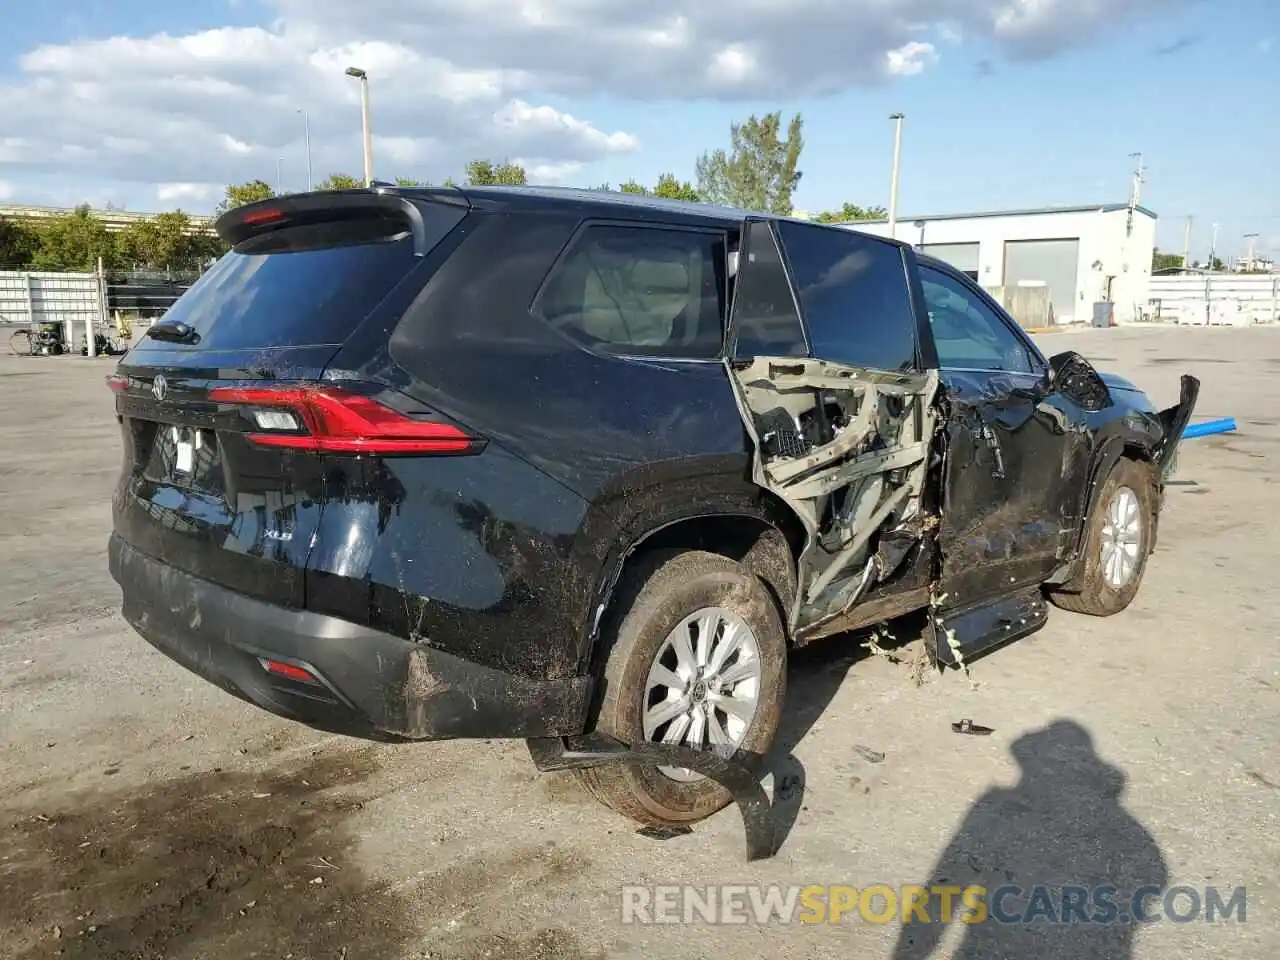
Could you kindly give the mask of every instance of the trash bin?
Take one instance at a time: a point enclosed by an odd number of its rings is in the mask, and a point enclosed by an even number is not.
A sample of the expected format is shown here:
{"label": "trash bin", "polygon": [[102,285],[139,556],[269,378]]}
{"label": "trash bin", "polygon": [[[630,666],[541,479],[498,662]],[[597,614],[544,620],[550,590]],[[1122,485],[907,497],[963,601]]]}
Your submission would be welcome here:
{"label": "trash bin", "polygon": [[1095,327],[1111,327],[1115,325],[1114,320],[1114,303],[1109,301],[1101,301],[1093,303],[1093,320],[1092,325]]}

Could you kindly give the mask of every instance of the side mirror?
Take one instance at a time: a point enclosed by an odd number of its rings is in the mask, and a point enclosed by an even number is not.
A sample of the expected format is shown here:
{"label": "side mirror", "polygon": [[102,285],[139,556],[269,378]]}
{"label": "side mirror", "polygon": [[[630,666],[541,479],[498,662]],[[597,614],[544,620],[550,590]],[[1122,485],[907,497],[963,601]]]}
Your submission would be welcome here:
{"label": "side mirror", "polygon": [[1061,394],[1085,410],[1091,412],[1101,410],[1110,405],[1112,400],[1108,387],[1090,362],[1075,351],[1064,351],[1049,358],[1048,391]]}

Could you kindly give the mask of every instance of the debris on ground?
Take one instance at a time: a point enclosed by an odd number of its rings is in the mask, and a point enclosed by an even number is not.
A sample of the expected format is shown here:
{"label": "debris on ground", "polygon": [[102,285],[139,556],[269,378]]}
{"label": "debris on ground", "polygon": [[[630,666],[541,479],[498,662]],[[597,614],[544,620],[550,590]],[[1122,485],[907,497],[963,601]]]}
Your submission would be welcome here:
{"label": "debris on ground", "polygon": [[655,826],[651,825],[642,828],[636,832],[638,836],[653,840],[664,841],[691,834],[691,828],[683,826]]}
{"label": "debris on ground", "polygon": [[886,754],[861,744],[854,744],[853,750],[867,761],[874,764],[883,762],[885,758]]}
{"label": "debris on ground", "polygon": [[989,735],[994,732],[994,728],[989,727],[973,723],[970,719],[966,718],[951,724],[951,728],[955,733],[978,736],[982,736]]}
{"label": "debris on ground", "polygon": [[902,664],[902,658],[896,654],[886,649],[880,643],[881,639],[895,642],[896,638],[889,629],[887,623],[881,623],[875,627],[861,645],[873,655],[882,657],[892,664]]}

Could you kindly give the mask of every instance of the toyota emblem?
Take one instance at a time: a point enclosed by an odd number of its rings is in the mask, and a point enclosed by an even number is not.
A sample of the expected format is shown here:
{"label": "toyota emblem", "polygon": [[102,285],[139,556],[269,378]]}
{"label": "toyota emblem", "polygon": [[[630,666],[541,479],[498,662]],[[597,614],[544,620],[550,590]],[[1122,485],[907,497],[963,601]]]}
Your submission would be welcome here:
{"label": "toyota emblem", "polygon": [[167,391],[167,383],[165,379],[162,375],[158,375],[153,379],[152,392],[156,400],[163,400]]}

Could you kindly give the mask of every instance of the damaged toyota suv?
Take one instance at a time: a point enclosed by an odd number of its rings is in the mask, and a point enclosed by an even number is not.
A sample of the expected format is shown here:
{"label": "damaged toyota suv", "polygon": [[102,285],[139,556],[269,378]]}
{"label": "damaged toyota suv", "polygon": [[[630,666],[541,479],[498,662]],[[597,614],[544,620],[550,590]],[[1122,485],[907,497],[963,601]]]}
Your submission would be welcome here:
{"label": "damaged toyota suv", "polygon": [[[1199,386],[1184,376],[1181,403],[1158,413],[1137,388],[1068,352],[1046,359],[1001,308],[965,275],[904,245],[842,228],[620,194],[527,188],[374,188],[301,194],[232,209],[216,225],[231,249],[127,355],[110,378],[125,448],[108,557],[129,623],[163,653],[244,700],[317,728],[378,740],[526,737],[544,769],[585,741],[740,758],[765,754],[780,723],[788,650],[812,640],[925,610],[927,648],[937,664],[954,666],[1043,625],[1047,599],[1070,611],[1109,616],[1131,603],[1155,541],[1163,484]],[[579,775],[603,802],[645,824],[691,823],[729,802],[725,788],[686,765],[659,762],[586,766]]]}

